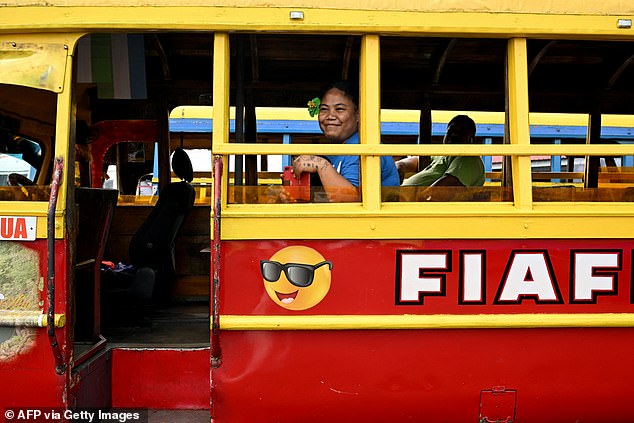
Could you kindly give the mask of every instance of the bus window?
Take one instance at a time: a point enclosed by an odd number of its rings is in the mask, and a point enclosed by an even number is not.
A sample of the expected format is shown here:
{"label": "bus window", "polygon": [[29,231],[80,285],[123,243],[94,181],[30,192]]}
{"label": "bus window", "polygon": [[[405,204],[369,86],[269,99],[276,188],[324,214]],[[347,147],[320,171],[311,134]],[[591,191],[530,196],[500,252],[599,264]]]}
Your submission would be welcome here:
{"label": "bus window", "polygon": [[[213,107],[201,105],[183,105],[173,109],[170,114],[170,128],[172,144],[172,148],[177,145],[183,147],[191,159],[194,173],[194,179],[192,183],[196,191],[196,204],[211,204],[212,190],[212,154],[210,146]],[[256,107],[257,125],[257,144],[298,142],[306,131],[314,122],[309,121],[309,117],[305,109]],[[264,155],[260,154],[255,156],[255,164],[257,171],[258,185],[274,185],[280,183],[284,164],[290,162],[290,155]],[[244,174],[244,158],[240,157],[236,160],[236,155],[230,155],[228,159],[229,179],[234,182],[235,177],[236,161]],[[231,107],[230,116],[231,121],[229,138],[229,142],[235,142],[235,107]]]}
{"label": "bus window", "polygon": [[[382,137],[386,143],[405,143],[418,146],[436,146],[433,153],[416,155],[417,146],[412,148],[408,158],[395,157],[400,170],[406,162],[407,173],[400,188],[382,187],[383,201],[505,201],[510,191],[503,187],[500,173],[503,161],[496,160],[497,174],[493,174],[493,157],[480,154],[465,154],[465,148],[448,145],[453,144],[477,145],[502,143],[504,138],[504,83],[506,48],[506,40],[498,39],[439,38],[429,37],[381,37],[381,90],[382,106],[388,109],[417,109],[417,117],[407,137],[398,126],[382,118]],[[448,124],[458,115],[474,121],[477,128],[470,137],[445,137],[448,132]],[[408,61],[402,61],[402,51],[408,52]],[[477,97],[479,110],[471,111]]]}
{"label": "bus window", "polygon": [[[357,107],[359,71],[360,38],[356,36],[312,35],[236,35],[231,40],[231,54],[236,59],[231,61],[233,84],[235,88],[235,130],[229,142],[236,143],[264,143],[293,145],[310,144],[316,146],[301,153],[293,152],[290,146],[287,154],[249,155],[230,155],[229,163],[231,175],[228,196],[229,203],[269,203],[294,202],[299,199],[293,195],[285,195],[281,176],[285,166],[291,165],[294,157],[308,157],[326,164],[326,155],[332,159],[336,156],[349,157],[354,155],[345,152],[346,145],[342,145],[341,153],[323,151],[322,144],[350,144],[351,137],[356,137],[357,131],[346,135],[345,139],[329,142],[323,135],[317,123],[317,114],[309,115],[308,103],[321,95],[324,88],[335,81],[349,80],[351,89],[342,97],[350,100],[353,107]],[[266,133],[267,119],[258,115],[260,108],[275,105],[281,115],[285,109],[302,110],[303,120],[311,122],[297,133],[287,132],[274,137],[260,138],[259,133]],[[340,190],[353,190],[356,194],[328,198],[328,201],[359,201],[359,182],[358,174],[353,177],[340,173],[344,185],[351,185]],[[250,90],[245,87],[259,83],[260,79],[274,86],[284,85],[284,89],[267,89]],[[279,72],[279,63],[275,58],[281,51],[285,52],[284,72]],[[319,176],[315,172],[312,184],[322,185]],[[257,62],[246,52],[258,50]],[[294,119],[291,113],[288,119],[279,114],[278,119],[285,120]],[[324,201],[327,197],[319,194],[317,201]],[[338,162],[330,165],[335,169]]]}
{"label": "bus window", "polygon": [[[133,142],[117,144],[116,155],[116,159],[119,164],[118,172],[120,184],[119,188],[121,195],[136,195],[143,196],[152,195],[152,187],[151,183],[154,160],[154,143]],[[149,184],[145,183],[149,180]]]}
{"label": "bus window", "polygon": [[118,142],[108,147],[103,157],[102,172],[91,175],[95,180],[91,184],[85,183],[81,185],[97,188],[118,189],[123,201],[134,201],[134,196],[151,196],[155,194],[156,189],[153,183],[154,142]]}
{"label": "bus window", "polygon": [[14,186],[19,184],[26,185],[30,185],[35,178],[37,170],[32,164],[25,160],[22,153],[0,153],[0,160],[2,164],[0,167],[0,185],[5,186]]}
{"label": "bus window", "polygon": [[86,130],[77,130],[76,159],[76,167],[79,171],[76,180],[77,185],[85,187],[117,189],[123,203],[139,201],[147,203],[154,193],[153,173],[156,167],[155,145],[157,138],[157,124],[155,120],[133,119],[135,120],[103,120],[86,127]]}
{"label": "bus window", "polygon": [[[617,202],[634,200],[634,171],[631,155],[624,151],[634,140],[634,115],[622,115],[622,102],[624,98],[626,66],[631,60],[631,43],[625,42],[554,40],[529,40],[527,44],[529,84],[529,97],[534,98],[549,96],[550,101],[532,101],[531,118],[531,144],[564,146],[564,154],[531,156],[531,164],[534,201]],[[590,153],[592,148],[605,150],[600,154],[575,154],[572,149],[579,149],[581,145],[587,145],[586,151]],[[567,61],[562,58],[572,55],[584,59],[579,61]],[[612,148],[614,153],[604,153]],[[570,93],[580,93],[573,97]]]}
{"label": "bus window", "polygon": [[49,92],[32,88],[12,86],[3,84],[0,88],[0,102],[3,106],[0,112],[0,200],[24,200],[47,201],[49,190],[44,185],[48,183],[48,176],[54,129],[55,111],[55,95]]}
{"label": "bus window", "polygon": [[[461,186],[429,186],[443,175],[436,175],[437,171],[429,171],[423,168],[431,166],[431,157],[408,156],[414,159],[420,168],[407,168],[402,175],[403,180],[401,188],[382,187],[382,201],[419,202],[425,201],[486,202],[511,201],[512,188],[503,185],[502,171],[504,162],[504,156],[474,155],[461,155],[455,163],[468,163],[463,171],[467,175],[457,174],[454,166],[448,171],[464,179]],[[382,136],[387,138],[389,143],[407,142],[408,137],[414,134],[414,141],[418,141],[419,122],[420,111],[414,114],[389,110],[382,114]],[[476,133],[473,145],[503,144],[504,130],[504,114],[496,112],[477,112],[469,111],[459,113],[473,118],[476,128]],[[432,110],[431,144],[442,145],[444,136],[447,132],[448,123],[456,116],[456,112]],[[399,116],[402,120],[396,124],[393,116]],[[399,165],[406,156],[396,158]],[[438,154],[434,155],[440,157],[448,157]],[[415,128],[407,126],[415,124]],[[442,148],[449,147],[446,143]]]}

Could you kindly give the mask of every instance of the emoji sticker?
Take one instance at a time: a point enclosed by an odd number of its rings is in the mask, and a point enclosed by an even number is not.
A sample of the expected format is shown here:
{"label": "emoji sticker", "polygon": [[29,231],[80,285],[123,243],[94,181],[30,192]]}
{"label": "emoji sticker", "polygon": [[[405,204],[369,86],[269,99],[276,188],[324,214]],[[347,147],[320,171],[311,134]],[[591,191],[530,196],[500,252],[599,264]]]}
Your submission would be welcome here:
{"label": "emoji sticker", "polygon": [[323,299],[330,290],[332,263],[328,261],[318,252],[312,248],[304,246],[289,246],[278,251],[268,260],[260,260],[260,267],[266,291],[271,299],[277,304],[284,308],[291,310],[303,310],[313,307]]}

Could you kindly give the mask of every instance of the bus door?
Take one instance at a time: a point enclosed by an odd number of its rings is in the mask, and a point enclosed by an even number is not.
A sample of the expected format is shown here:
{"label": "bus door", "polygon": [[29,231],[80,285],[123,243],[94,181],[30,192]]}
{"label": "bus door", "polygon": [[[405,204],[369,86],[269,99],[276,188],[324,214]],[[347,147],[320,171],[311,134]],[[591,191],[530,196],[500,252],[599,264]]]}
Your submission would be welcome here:
{"label": "bus door", "polygon": [[[173,37],[192,37],[186,34],[102,34],[87,34],[78,41],[74,62],[76,74],[73,95],[75,108],[75,200],[77,208],[75,286],[71,300],[74,305],[74,354],[71,395],[74,408],[198,409],[208,414],[210,393],[209,370],[209,252],[210,198],[201,180],[210,178],[198,172],[198,149],[204,148],[204,143],[169,136],[168,105],[177,102],[170,96],[183,93],[166,91],[162,61],[155,60],[157,44],[173,45]],[[109,53],[115,88],[96,77],[98,63],[94,58],[105,50]],[[136,58],[134,64],[118,60],[121,45]],[[118,91],[121,79],[133,85],[126,93]],[[81,73],[85,66],[94,66],[93,75]],[[168,60],[175,60],[168,48],[165,53]]]}
{"label": "bus door", "polygon": [[68,223],[72,217],[72,210],[67,207],[69,180],[67,141],[69,131],[68,116],[70,108],[68,70],[71,58],[70,51],[74,37],[54,34],[4,35],[0,38],[0,160],[2,167],[0,174],[0,281],[0,379],[7,388],[2,391],[2,405],[17,407],[62,407],[66,405],[72,354],[71,342],[72,336],[68,323],[71,315],[68,298],[70,288],[68,267],[71,262],[72,234]]}

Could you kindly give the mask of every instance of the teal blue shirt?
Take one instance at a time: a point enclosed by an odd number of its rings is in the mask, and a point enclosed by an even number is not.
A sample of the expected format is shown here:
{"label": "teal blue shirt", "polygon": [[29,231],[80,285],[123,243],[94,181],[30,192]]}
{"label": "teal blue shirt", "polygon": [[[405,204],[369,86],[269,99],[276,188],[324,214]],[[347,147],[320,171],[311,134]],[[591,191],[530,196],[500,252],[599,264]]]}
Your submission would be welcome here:
{"label": "teal blue shirt", "polygon": [[[334,168],[355,187],[359,187],[360,161],[358,156],[326,156]],[[393,159],[389,156],[381,156],[381,186],[396,186],[400,185],[400,179]],[[358,133],[354,133],[349,139],[344,142],[344,144],[359,144],[359,138]]]}

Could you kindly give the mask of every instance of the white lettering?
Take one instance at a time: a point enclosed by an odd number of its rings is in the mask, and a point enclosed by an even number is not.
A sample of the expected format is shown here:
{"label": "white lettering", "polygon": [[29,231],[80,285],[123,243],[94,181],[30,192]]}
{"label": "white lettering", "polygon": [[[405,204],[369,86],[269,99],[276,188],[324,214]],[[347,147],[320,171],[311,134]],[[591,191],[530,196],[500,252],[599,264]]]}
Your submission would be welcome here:
{"label": "white lettering", "polygon": [[[548,249],[526,249],[512,250],[509,254],[501,280],[495,270],[501,264],[498,257],[492,262],[493,272],[489,269],[488,254],[487,250],[397,250],[396,305],[424,304],[424,297],[446,296],[448,292],[457,293],[457,304],[462,305],[486,305],[491,291],[488,286],[492,279],[499,282],[492,304],[520,304],[526,299],[538,304],[565,304],[556,276],[568,279],[569,287],[565,292],[569,303],[596,303],[598,296],[619,295],[618,285],[621,273],[629,275],[631,267],[623,268],[623,249],[572,249],[565,252],[554,250],[556,264],[563,267],[555,272]],[[457,253],[459,262],[457,275],[452,274],[452,256]],[[634,295],[627,291],[629,305],[634,303]],[[457,282],[457,286],[447,286],[449,280]]]}
{"label": "white lettering", "polygon": [[87,410],[78,411],[66,410],[64,413],[64,418],[67,419],[74,420],[87,421],[90,423],[92,422],[95,416],[95,412],[85,411]]}
{"label": "white lettering", "polygon": [[597,271],[611,269],[616,270],[620,270],[620,254],[617,252],[599,253],[573,252],[574,268],[574,295],[571,301],[593,301],[598,291],[605,293],[616,293],[616,282],[617,276],[615,272],[607,275],[597,275]]}
{"label": "white lettering", "polygon": [[54,410],[53,410],[49,412],[44,412],[44,416],[46,420],[60,420],[62,416],[61,415],[60,413]]}
{"label": "white lettering", "polygon": [[137,412],[131,413],[133,412],[106,412],[99,409],[99,416],[100,421],[105,420],[117,420],[122,423],[129,421],[135,420],[139,420],[141,414]]}
{"label": "white lettering", "polygon": [[32,420],[30,419],[36,420],[42,415],[42,411],[37,409],[27,409],[25,410],[21,409],[18,413],[18,420]]}
{"label": "white lettering", "polygon": [[462,260],[463,266],[461,274],[462,278],[461,282],[463,286],[461,300],[463,302],[484,302],[483,281],[484,252],[471,252],[462,254]]}
{"label": "white lettering", "polygon": [[411,301],[422,301],[421,294],[441,295],[444,290],[445,275],[431,275],[425,276],[424,271],[431,271],[435,270],[446,271],[448,266],[448,253],[442,252],[441,253],[409,254],[404,253],[400,255],[401,259],[400,267],[401,271],[400,296],[400,301],[406,302]]}
{"label": "white lettering", "polygon": [[498,295],[496,301],[501,302],[516,302],[521,301],[521,298],[526,296],[534,298],[537,302],[544,301],[561,301],[555,290],[556,282],[553,280],[554,276],[550,273],[547,261],[547,254],[543,252],[518,253],[513,254],[505,279],[503,280],[501,292]]}

